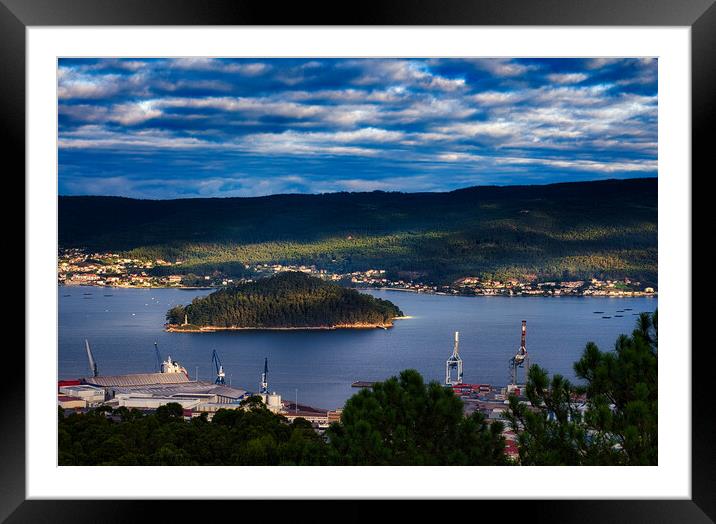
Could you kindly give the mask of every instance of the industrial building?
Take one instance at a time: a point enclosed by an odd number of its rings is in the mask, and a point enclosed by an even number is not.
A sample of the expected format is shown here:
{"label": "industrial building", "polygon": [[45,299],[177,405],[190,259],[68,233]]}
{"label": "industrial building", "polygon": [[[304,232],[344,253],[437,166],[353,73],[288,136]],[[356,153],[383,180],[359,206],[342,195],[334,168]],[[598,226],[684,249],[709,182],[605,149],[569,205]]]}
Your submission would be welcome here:
{"label": "industrial building", "polygon": [[94,387],[90,385],[76,384],[78,385],[66,385],[58,387],[58,392],[66,396],[81,399],[85,401],[89,404],[98,404],[104,402],[106,398],[106,392],[101,388]]}
{"label": "industrial building", "polygon": [[178,403],[185,409],[202,411],[202,406],[206,405],[209,412],[217,411],[216,406],[224,406],[237,405],[251,394],[244,389],[225,385],[223,369],[215,352],[211,359],[217,368],[217,377],[214,382],[191,380],[185,368],[168,356],[166,360],[162,359],[156,344],[155,349],[158,372],[117,375],[100,375],[88,341],[85,342],[91,375],[74,381],[58,381],[58,405],[66,409],[79,409],[97,406],[103,404],[114,408],[125,407],[129,409],[152,410],[169,403]]}
{"label": "industrial building", "polygon": [[[216,370],[215,382],[191,380],[185,368],[168,356],[166,360],[162,359],[155,342],[156,366],[157,372],[116,375],[100,375],[97,364],[88,341],[84,341],[91,375],[78,380],[58,381],[58,405],[65,409],[84,409],[104,405],[114,408],[124,407],[128,409],[155,410],[159,407],[171,403],[180,404],[189,417],[197,416],[206,413],[209,419],[220,409],[239,409],[242,401],[253,394],[249,391],[226,384],[224,368],[216,351],[212,353],[212,363]],[[268,360],[265,358],[264,369],[261,375],[259,396],[271,412],[282,414],[286,411],[280,395],[275,392],[269,392],[268,379]],[[321,411],[322,421],[326,420],[326,411]]]}

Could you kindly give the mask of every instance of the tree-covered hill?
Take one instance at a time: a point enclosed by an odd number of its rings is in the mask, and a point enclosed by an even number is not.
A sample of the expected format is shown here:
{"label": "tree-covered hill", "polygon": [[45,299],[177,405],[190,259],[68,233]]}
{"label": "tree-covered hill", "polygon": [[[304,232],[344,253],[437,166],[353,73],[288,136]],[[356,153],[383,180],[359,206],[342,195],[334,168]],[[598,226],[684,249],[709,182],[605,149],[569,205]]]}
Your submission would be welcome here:
{"label": "tree-covered hill", "polygon": [[205,297],[197,297],[187,306],[177,306],[167,312],[168,325],[180,325],[187,321],[187,330],[199,327],[242,328],[361,327],[386,327],[391,325],[394,318],[404,315],[393,303],[298,272],[286,272],[276,276],[221,289]]}
{"label": "tree-covered hill", "polygon": [[126,251],[139,258],[181,259],[184,271],[201,270],[239,271],[244,264],[265,263],[314,264],[321,268],[343,272],[379,268],[396,273],[405,272],[444,282],[466,275],[501,278],[633,278],[647,282],[657,283],[657,178],[650,178],[531,186],[475,187],[442,193],[402,193],[398,192],[336,193],[313,195],[276,195],[263,197],[162,200],[138,200],[114,197],[59,197],[59,246],[98,250]]}

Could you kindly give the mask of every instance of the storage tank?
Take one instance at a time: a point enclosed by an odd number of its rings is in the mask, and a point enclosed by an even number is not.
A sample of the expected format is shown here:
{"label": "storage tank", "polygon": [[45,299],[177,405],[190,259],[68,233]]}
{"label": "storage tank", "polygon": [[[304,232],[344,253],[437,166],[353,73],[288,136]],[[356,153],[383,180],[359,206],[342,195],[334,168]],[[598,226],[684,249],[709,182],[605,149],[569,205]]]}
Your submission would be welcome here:
{"label": "storage tank", "polygon": [[279,411],[282,405],[281,400],[281,396],[274,392],[267,396],[267,400],[266,402],[267,406],[270,411]]}

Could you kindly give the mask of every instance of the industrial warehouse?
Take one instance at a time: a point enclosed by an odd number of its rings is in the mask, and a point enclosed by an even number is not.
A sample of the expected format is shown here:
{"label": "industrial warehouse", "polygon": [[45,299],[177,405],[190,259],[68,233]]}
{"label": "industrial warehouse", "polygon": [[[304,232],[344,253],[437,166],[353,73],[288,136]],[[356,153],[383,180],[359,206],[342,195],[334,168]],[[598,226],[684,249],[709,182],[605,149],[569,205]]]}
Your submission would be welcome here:
{"label": "industrial warehouse", "polygon": [[212,353],[212,363],[215,367],[216,375],[214,382],[191,380],[186,369],[169,356],[164,361],[155,342],[155,350],[158,372],[117,375],[100,375],[89,342],[84,341],[92,375],[74,380],[58,380],[58,406],[64,409],[84,410],[101,406],[152,411],[163,405],[175,402],[183,407],[185,419],[205,415],[210,420],[219,409],[241,409],[241,402],[252,396],[259,396],[270,411],[284,416],[288,419],[304,418],[320,429],[324,429],[332,422],[340,419],[340,411],[323,410],[282,400],[280,394],[269,392],[268,375],[268,358],[264,363],[259,392],[255,393],[226,384],[224,368],[216,351]]}

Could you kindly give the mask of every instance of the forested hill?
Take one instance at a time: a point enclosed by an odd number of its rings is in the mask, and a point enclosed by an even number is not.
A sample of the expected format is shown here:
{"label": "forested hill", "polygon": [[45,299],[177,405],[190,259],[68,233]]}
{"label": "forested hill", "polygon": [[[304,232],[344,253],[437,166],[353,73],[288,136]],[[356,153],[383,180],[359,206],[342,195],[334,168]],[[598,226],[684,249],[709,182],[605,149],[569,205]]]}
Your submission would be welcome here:
{"label": "forested hill", "polygon": [[393,319],[404,315],[393,303],[298,272],[286,272],[272,277],[221,289],[204,297],[197,297],[186,307],[178,306],[167,311],[167,324],[180,327],[186,320],[188,329],[204,327],[233,328],[287,328],[316,327],[387,327],[392,325]]}
{"label": "forested hill", "polygon": [[657,178],[650,178],[531,186],[475,187],[442,193],[334,193],[315,195],[276,195],[264,197],[162,200],[138,200],[114,197],[59,197],[59,241],[61,247],[82,247],[95,250],[131,250],[136,257],[182,259],[186,266],[226,268],[229,262],[254,263],[274,262],[315,264],[331,270],[348,271],[376,267],[398,272],[411,272],[442,281],[467,275],[562,277],[627,276],[655,282],[657,263]]}

